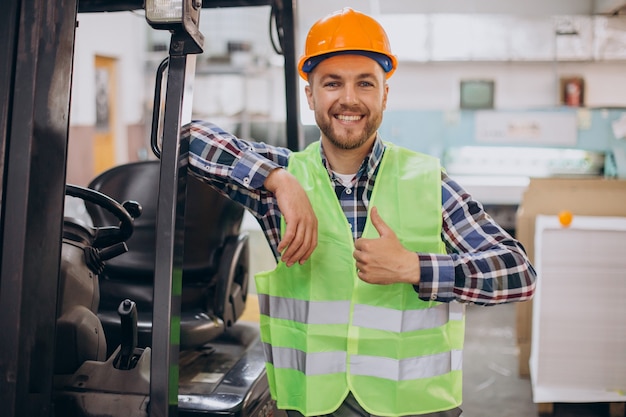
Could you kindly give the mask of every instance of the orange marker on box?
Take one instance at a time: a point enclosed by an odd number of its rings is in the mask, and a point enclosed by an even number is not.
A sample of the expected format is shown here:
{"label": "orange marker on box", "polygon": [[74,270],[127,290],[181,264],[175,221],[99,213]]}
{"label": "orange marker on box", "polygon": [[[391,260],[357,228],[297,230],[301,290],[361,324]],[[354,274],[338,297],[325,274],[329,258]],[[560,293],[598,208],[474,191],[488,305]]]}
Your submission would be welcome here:
{"label": "orange marker on box", "polygon": [[567,210],[562,210],[564,211],[559,212],[558,217],[560,223],[562,227],[569,227],[572,221],[573,217],[573,215],[571,211]]}

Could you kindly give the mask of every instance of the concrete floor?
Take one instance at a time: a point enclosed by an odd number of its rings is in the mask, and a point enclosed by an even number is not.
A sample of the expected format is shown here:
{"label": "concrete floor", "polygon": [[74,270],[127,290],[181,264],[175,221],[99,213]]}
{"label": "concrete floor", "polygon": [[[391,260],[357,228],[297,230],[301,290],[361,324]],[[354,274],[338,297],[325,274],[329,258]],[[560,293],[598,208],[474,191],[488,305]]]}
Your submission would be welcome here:
{"label": "concrete floor", "polygon": [[[466,320],[466,334],[464,356],[464,392],[463,417],[538,417],[538,406],[532,402],[532,390],[530,380],[518,377],[518,350],[516,345],[515,324],[515,304],[507,304],[492,307],[468,306]],[[553,417],[609,417],[609,404],[554,404]]]}

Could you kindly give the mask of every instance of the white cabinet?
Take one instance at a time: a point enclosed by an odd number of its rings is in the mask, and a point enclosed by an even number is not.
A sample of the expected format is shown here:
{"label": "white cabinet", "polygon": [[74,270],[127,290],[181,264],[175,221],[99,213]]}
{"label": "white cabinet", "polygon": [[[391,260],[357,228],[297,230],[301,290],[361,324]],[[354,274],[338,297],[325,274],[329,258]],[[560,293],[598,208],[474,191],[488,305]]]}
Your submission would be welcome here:
{"label": "white cabinet", "polygon": [[408,14],[384,14],[378,17],[387,30],[394,52],[400,60],[419,62],[474,61],[499,62],[514,61],[525,62],[578,61],[626,60],[626,17],[575,15],[537,16],[519,16],[500,14]]}

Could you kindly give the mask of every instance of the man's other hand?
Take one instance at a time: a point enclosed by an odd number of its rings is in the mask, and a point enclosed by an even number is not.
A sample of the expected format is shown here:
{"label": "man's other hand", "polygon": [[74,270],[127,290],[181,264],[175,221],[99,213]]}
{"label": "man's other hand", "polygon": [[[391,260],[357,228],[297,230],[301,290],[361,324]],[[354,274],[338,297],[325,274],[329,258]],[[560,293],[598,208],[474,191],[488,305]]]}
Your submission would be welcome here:
{"label": "man's other hand", "polygon": [[317,245],[318,237],[318,221],[305,191],[296,178],[285,169],[279,168],[273,170],[266,179],[264,185],[267,190],[275,194],[279,208],[286,224],[286,228],[277,249],[281,254],[281,259],[287,266],[291,266],[297,262],[301,264],[307,261]]}

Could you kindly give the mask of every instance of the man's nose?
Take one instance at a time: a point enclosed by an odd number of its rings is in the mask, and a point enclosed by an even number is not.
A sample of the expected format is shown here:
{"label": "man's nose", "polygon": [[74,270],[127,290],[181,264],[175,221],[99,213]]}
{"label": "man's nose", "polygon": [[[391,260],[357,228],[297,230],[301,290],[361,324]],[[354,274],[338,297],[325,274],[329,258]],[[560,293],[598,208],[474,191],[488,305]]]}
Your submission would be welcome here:
{"label": "man's nose", "polygon": [[345,104],[354,104],[358,102],[358,100],[357,91],[355,87],[351,85],[345,85],[342,90],[341,98],[341,102]]}

